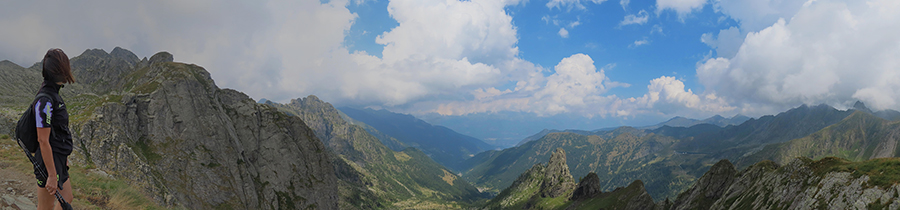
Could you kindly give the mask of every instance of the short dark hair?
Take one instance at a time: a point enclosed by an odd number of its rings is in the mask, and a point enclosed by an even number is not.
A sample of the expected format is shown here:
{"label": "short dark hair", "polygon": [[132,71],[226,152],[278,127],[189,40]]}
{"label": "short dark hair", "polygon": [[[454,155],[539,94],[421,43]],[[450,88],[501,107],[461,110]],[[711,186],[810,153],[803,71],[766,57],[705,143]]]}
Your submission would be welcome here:
{"label": "short dark hair", "polygon": [[68,56],[60,49],[54,48],[47,51],[42,62],[42,74],[45,80],[51,81],[55,83],[59,82],[68,83],[74,83],[75,79],[71,72],[71,68]]}

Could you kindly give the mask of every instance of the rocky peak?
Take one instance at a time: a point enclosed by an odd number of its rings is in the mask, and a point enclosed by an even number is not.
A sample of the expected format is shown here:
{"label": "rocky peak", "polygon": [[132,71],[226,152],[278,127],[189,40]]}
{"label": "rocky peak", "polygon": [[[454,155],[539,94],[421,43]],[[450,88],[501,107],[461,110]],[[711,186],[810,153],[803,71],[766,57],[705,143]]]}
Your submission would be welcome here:
{"label": "rocky peak", "polygon": [[107,52],[102,49],[87,49],[89,50],[85,50],[80,56],[91,56],[105,58],[112,57]]}
{"label": "rocky peak", "polygon": [[702,176],[692,187],[678,196],[678,198],[673,205],[672,209],[708,209],[716,200],[720,198],[735,180],[735,175],[737,172],[733,164],[725,158],[712,166],[707,173]]}
{"label": "rocky peak", "polygon": [[854,105],[853,104],[853,109],[859,110],[862,111],[869,113],[872,113],[872,110],[868,108],[867,107],[864,103],[860,101],[856,101]]}
{"label": "rocky peak", "polygon": [[135,54],[128,50],[119,47],[115,47],[110,53],[111,56],[117,58],[121,59],[128,63],[129,65],[133,66],[137,64],[140,60]]}
{"label": "rocky peak", "polygon": [[174,59],[173,55],[167,52],[163,51],[157,53],[152,56],[151,57],[149,61],[149,65],[152,65],[158,63],[168,62],[172,62],[175,60]]}
{"label": "rocky peak", "polygon": [[581,200],[591,198],[600,193],[602,193],[599,178],[595,172],[591,172],[580,181],[572,195],[571,200]]}
{"label": "rocky peak", "polygon": [[573,188],[575,184],[573,179],[570,173],[569,168],[566,162],[566,152],[561,148],[557,148],[556,151],[552,154],[545,171],[545,179],[541,186],[541,197],[557,197],[563,195]]}

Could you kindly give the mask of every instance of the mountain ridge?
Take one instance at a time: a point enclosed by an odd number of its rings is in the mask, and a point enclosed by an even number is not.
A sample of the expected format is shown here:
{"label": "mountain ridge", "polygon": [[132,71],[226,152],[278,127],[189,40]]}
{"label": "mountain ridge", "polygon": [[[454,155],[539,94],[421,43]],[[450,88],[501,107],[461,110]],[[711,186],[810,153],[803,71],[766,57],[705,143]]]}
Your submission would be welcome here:
{"label": "mountain ridge", "polygon": [[459,171],[467,166],[463,165],[464,160],[469,158],[480,152],[493,149],[494,147],[478,139],[458,133],[448,128],[441,126],[432,125],[411,115],[400,114],[391,112],[386,110],[356,109],[348,107],[340,107],[339,110],[354,119],[373,127],[382,133],[395,138],[407,146],[415,147],[421,150],[430,156],[439,163],[455,171]]}

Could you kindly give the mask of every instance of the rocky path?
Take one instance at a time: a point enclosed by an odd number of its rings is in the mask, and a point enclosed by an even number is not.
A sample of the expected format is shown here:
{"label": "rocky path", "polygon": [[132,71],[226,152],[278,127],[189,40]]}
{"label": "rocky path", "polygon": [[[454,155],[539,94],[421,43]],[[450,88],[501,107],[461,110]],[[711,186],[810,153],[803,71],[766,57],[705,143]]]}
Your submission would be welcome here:
{"label": "rocky path", "polygon": [[27,210],[36,209],[35,205],[37,198],[34,191],[36,187],[33,175],[21,172],[20,170],[11,167],[13,165],[3,161],[0,161],[0,210]]}

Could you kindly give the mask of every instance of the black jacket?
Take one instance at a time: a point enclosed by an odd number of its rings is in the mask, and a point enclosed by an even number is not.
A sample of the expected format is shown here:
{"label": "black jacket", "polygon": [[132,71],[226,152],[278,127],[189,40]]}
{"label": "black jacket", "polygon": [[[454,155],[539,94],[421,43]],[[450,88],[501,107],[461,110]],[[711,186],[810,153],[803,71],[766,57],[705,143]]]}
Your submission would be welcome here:
{"label": "black jacket", "polygon": [[[52,82],[45,81],[38,93],[45,93],[54,98],[50,101],[45,97],[37,98],[34,104],[35,108],[36,114],[39,119],[45,117],[44,115],[40,114],[49,102],[51,110],[50,113],[51,114],[49,124],[51,130],[49,142],[54,153],[65,155],[71,154],[73,147],[72,135],[69,129],[69,118],[64,100],[59,95],[59,91],[62,86]],[[42,122],[38,122],[38,126],[39,128]]]}

